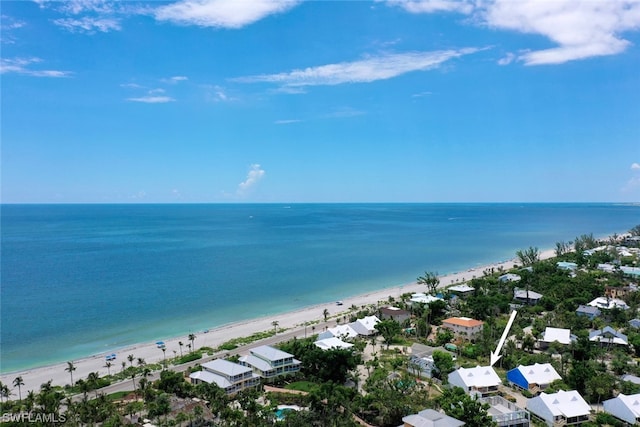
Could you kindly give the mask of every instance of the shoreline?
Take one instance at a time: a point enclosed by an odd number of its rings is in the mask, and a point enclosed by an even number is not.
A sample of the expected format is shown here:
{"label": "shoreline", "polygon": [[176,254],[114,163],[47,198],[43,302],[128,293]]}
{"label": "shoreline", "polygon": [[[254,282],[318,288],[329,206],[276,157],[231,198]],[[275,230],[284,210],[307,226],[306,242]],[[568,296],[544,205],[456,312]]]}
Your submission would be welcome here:
{"label": "shoreline", "polygon": [[[347,297],[342,300],[343,305],[338,306],[334,302],[317,304],[282,313],[221,325],[204,332],[196,332],[195,348],[206,347],[215,348],[234,338],[247,337],[253,334],[274,329],[272,322],[277,321],[279,330],[295,331],[304,336],[304,324],[310,322],[317,323],[323,321],[323,310],[327,308],[330,320],[339,315],[347,314],[352,306],[360,307],[377,303],[407,293],[425,292],[427,287],[414,282],[404,284],[393,286]],[[0,374],[0,381],[10,387],[17,376],[21,376],[25,384],[22,388],[23,394],[31,390],[38,392],[41,384],[51,380],[53,385],[63,386],[70,383],[70,374],[65,370],[67,363],[63,362]],[[116,350],[117,357],[111,368],[115,372],[120,371],[122,361],[128,362],[127,355],[132,354],[136,359],[142,358],[148,363],[161,363],[165,354],[152,342],[142,342]],[[517,263],[517,258],[496,262],[441,276],[438,288],[443,288],[482,276],[484,271],[491,268],[509,270]],[[90,372],[98,372],[101,377],[109,373],[105,365],[105,353],[100,353],[73,360],[75,368],[73,377],[75,381],[87,377]],[[180,353],[179,341],[183,341],[182,354],[187,353],[188,335],[164,339],[169,359]],[[555,256],[555,249],[540,250],[540,260],[548,259]],[[317,332],[312,330],[309,335]]]}

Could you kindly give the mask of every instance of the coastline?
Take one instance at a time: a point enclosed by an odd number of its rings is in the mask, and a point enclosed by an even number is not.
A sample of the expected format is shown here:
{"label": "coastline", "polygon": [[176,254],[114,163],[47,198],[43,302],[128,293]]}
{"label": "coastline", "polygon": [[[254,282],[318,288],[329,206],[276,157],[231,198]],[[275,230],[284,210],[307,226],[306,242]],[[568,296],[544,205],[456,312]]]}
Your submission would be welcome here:
{"label": "coastline", "polygon": [[[197,333],[194,343],[196,348],[205,347],[215,348],[233,338],[247,337],[255,333],[274,329],[272,322],[278,321],[278,330],[285,329],[296,332],[300,338],[304,336],[304,324],[310,322],[316,323],[323,320],[323,311],[327,308],[330,318],[347,313],[352,305],[359,307],[372,304],[408,293],[424,292],[426,287],[415,282],[381,289],[344,298],[340,307],[334,303],[325,303],[304,307],[293,311],[227,324],[213,328],[205,333]],[[23,394],[31,390],[38,391],[41,384],[51,380],[53,385],[63,386],[70,383],[70,375],[65,369],[68,365],[64,362],[25,370],[10,372],[0,375],[0,380],[4,384],[11,386],[16,377],[21,376],[25,384],[22,388]],[[136,359],[142,358],[148,363],[157,363],[162,362],[164,354],[153,342],[144,342],[120,349],[111,369],[115,372],[119,371],[122,361],[127,362],[127,355],[132,354]],[[510,270],[518,261],[514,259],[497,262],[441,276],[439,287],[444,288],[456,283],[461,283],[483,275],[484,271],[492,268]],[[108,371],[105,365],[105,354],[101,353],[74,360],[74,380],[85,378],[92,372],[98,372],[100,376],[107,375]],[[187,352],[188,336],[180,336],[164,340],[168,356],[173,358],[174,352],[180,354],[179,340],[183,342],[182,353]],[[540,251],[540,259],[548,259],[556,256],[553,249]]]}

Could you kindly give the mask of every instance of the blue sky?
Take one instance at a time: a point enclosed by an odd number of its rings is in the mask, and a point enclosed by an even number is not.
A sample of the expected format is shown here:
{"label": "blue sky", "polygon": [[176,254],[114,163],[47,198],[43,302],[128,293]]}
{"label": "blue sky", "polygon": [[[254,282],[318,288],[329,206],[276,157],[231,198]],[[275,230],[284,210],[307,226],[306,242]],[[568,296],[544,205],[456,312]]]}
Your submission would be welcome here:
{"label": "blue sky", "polygon": [[173,2],[51,1],[2,1],[1,60],[2,203],[307,202],[636,202],[640,201],[640,4],[637,0],[559,0],[269,1],[182,0]]}

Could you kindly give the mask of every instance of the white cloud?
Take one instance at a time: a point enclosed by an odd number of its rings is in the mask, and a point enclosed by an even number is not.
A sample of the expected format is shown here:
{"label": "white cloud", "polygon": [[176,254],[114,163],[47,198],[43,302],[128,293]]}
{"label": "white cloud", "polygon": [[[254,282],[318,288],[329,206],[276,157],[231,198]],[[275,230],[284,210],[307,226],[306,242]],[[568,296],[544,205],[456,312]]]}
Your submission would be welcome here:
{"label": "white cloud", "polygon": [[0,74],[13,73],[37,77],[47,77],[58,78],[69,77],[73,74],[69,71],[51,70],[39,70],[30,68],[34,64],[41,63],[42,59],[35,57],[28,58],[0,58]]}
{"label": "white cloud", "polygon": [[632,162],[631,169],[634,170],[640,170],[640,163],[634,162],[633,164]]}
{"label": "white cloud", "polygon": [[432,92],[428,91],[423,91],[425,92],[416,93],[411,96],[414,98],[427,97],[432,95]]}
{"label": "white cloud", "polygon": [[276,120],[274,123],[279,125],[286,124],[298,123],[302,121],[298,119],[284,119],[282,120]]}
{"label": "white cloud", "polygon": [[503,66],[512,63],[515,59],[516,61],[516,55],[510,52],[508,53],[507,53],[505,57],[502,58],[497,61],[498,64]]}
{"label": "white cloud", "polygon": [[555,0],[551,1],[531,0],[497,0],[475,1],[414,0],[410,1],[390,0],[389,5],[400,6],[412,13],[429,13],[445,11],[470,14],[474,21],[491,28],[544,36],[557,46],[546,49],[527,51],[515,57],[508,56],[498,61],[500,65],[505,65],[515,59],[522,61],[527,65],[556,64],[593,57],[618,54],[624,51],[631,43],[620,35],[627,31],[636,31],[640,29],[640,0],[615,0],[607,1],[585,0]]}
{"label": "white cloud", "polygon": [[448,12],[457,12],[467,14],[471,13],[475,7],[470,1],[460,0],[389,0],[388,4],[399,6],[411,13],[419,13]]}
{"label": "white cloud", "polygon": [[138,102],[145,103],[166,103],[175,101],[175,99],[168,96],[160,96],[146,95],[148,96],[127,98],[128,101]]}
{"label": "white cloud", "polygon": [[249,1],[227,0],[183,0],[155,9],[155,18],[162,21],[169,21],[186,25],[196,25],[206,27],[228,28],[237,29],[253,23],[270,15],[287,11],[297,5],[300,1],[294,0],[255,0]]}
{"label": "white cloud", "polygon": [[165,89],[159,88],[155,88],[157,89],[152,89],[147,92],[150,94],[161,94],[166,92]]}
{"label": "white cloud", "polygon": [[133,89],[143,88],[145,86],[138,85],[140,84],[132,83],[124,83],[119,85],[121,86],[121,87]]}
{"label": "white cloud", "polygon": [[62,18],[54,20],[54,23],[70,32],[92,34],[99,32],[103,32],[105,33],[114,30],[120,30],[121,27],[119,19],[113,18],[101,18],[85,16],[81,18]]}
{"label": "white cloud", "polygon": [[288,87],[323,85],[337,85],[347,83],[362,83],[388,79],[413,71],[423,71],[437,68],[443,63],[451,59],[475,52],[479,49],[467,48],[466,49],[425,52],[413,52],[397,54],[386,54],[352,62],[337,63],[295,70],[285,73],[251,76],[232,79],[237,82],[250,83],[263,82],[280,84]]}
{"label": "white cloud", "polygon": [[184,76],[174,76],[169,79],[172,82],[176,83],[182,81],[187,81],[188,79],[188,77]]}
{"label": "white cloud", "polygon": [[252,164],[245,180],[238,185],[237,194],[240,196],[246,195],[252,188],[256,186],[258,182],[262,180],[265,175],[265,171],[261,167],[259,164]]}

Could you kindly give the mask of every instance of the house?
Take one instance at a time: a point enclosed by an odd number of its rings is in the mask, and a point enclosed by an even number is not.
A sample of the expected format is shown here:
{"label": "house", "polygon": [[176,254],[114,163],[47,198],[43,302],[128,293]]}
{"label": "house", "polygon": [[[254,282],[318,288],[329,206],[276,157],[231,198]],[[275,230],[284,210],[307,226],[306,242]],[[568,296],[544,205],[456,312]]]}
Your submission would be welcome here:
{"label": "house", "polygon": [[589,420],[590,407],[577,391],[561,391],[549,395],[543,392],[539,396],[532,398],[527,401],[527,409],[533,415],[543,420],[549,426],[579,425]]}
{"label": "house", "polygon": [[625,422],[629,423],[629,425],[636,425],[640,424],[640,394],[628,395],[620,393],[617,397],[604,401],[603,404],[604,411]]}
{"label": "house", "polygon": [[250,350],[250,354],[240,357],[239,364],[249,367],[258,375],[262,378],[272,378],[280,375],[298,372],[301,367],[301,362],[293,357],[293,355],[270,346],[263,345]]}
{"label": "house", "polygon": [[451,372],[448,376],[448,380],[451,385],[463,388],[468,395],[483,397],[498,393],[498,387],[502,382],[494,370],[491,366],[478,366],[474,368],[464,368],[462,367],[455,371]]}
{"label": "house", "polygon": [[377,331],[374,326],[381,321],[375,316],[368,316],[357,320],[348,324],[350,327],[358,333],[358,335],[364,336],[368,336],[375,335]]}
{"label": "house", "polygon": [[479,402],[490,405],[487,411],[495,423],[500,427],[530,427],[530,419],[529,412],[500,396],[488,396],[490,397],[480,398]]}
{"label": "house", "polygon": [[539,345],[541,349],[546,349],[551,343],[556,342],[564,345],[568,345],[576,339],[575,335],[571,334],[569,329],[555,328],[551,327],[547,327],[544,332],[543,336],[539,341]]}
{"label": "house", "polygon": [[623,334],[609,326],[607,326],[602,329],[590,332],[589,337],[590,342],[598,342],[602,345],[608,345],[613,344],[623,346],[628,346],[628,340],[627,336]]}
{"label": "house", "polygon": [[429,295],[422,293],[414,293],[411,298],[410,301],[412,304],[414,306],[418,304],[429,304],[436,301],[443,301],[443,299],[436,296]]}
{"label": "house", "polygon": [[441,327],[452,331],[456,337],[461,337],[465,339],[471,339],[480,334],[483,328],[483,322],[481,321],[465,317],[452,317],[442,321],[442,325]]}
{"label": "house", "polygon": [[342,325],[338,325],[332,328],[330,328],[325,331],[318,334],[318,339],[322,339],[334,337],[342,339],[352,339],[357,337],[358,333],[348,324],[344,324]]}
{"label": "house", "polygon": [[536,394],[544,390],[554,381],[562,379],[560,376],[550,363],[537,364],[525,366],[520,365],[506,373],[506,377],[509,382],[522,390],[526,390],[535,395]]}
{"label": "house", "polygon": [[612,298],[622,298],[626,297],[635,292],[638,291],[638,286],[635,284],[629,284],[631,285],[617,287],[615,286],[605,286],[605,296]]}
{"label": "house", "polygon": [[202,364],[202,370],[190,374],[191,381],[194,385],[203,382],[211,384],[214,383],[224,390],[229,395],[234,394],[242,390],[253,387],[258,385],[261,377],[253,372],[252,368],[238,364],[222,359],[217,359],[212,361]]}
{"label": "house", "polygon": [[577,264],[572,262],[565,262],[561,261],[563,262],[557,262],[556,264],[559,269],[565,270],[573,272],[577,269]]}
{"label": "house", "polygon": [[447,415],[432,409],[425,409],[416,414],[408,415],[402,418],[403,423],[401,427],[457,427],[464,426],[465,423]]}
{"label": "house", "polygon": [[612,309],[616,308],[626,310],[630,307],[622,300],[614,298],[603,297],[599,297],[588,303],[589,306],[596,307],[600,309]]}
{"label": "house", "polygon": [[629,323],[630,326],[636,329],[640,329],[640,319],[635,318],[635,319],[630,320]]}
{"label": "house", "polygon": [[384,319],[388,319],[393,320],[401,324],[402,324],[411,317],[411,313],[405,310],[395,307],[384,307],[379,309],[380,318],[384,320]]}
{"label": "house", "polygon": [[521,280],[521,277],[516,274],[508,273],[498,277],[499,281],[504,283],[507,282],[517,282]]}
{"label": "house", "polygon": [[629,374],[625,374],[620,377],[620,380],[624,382],[625,381],[631,382],[631,383],[635,384],[640,385],[640,377],[638,377],[634,375]]}
{"label": "house", "polygon": [[542,299],[543,295],[536,292],[530,290],[514,289],[514,299],[527,304],[536,304]]}
{"label": "house", "polygon": [[588,320],[593,320],[601,315],[601,311],[596,307],[594,307],[586,305],[580,305],[576,311],[577,316],[584,316],[588,318],[590,319]]}
{"label": "house", "polygon": [[334,337],[329,338],[321,339],[314,342],[317,347],[323,350],[340,349],[349,349],[353,347],[353,344],[345,343],[341,339]]}
{"label": "house", "polygon": [[446,289],[450,292],[461,297],[463,297],[472,294],[475,290],[476,289],[466,284],[462,284],[460,285],[452,286]]}

